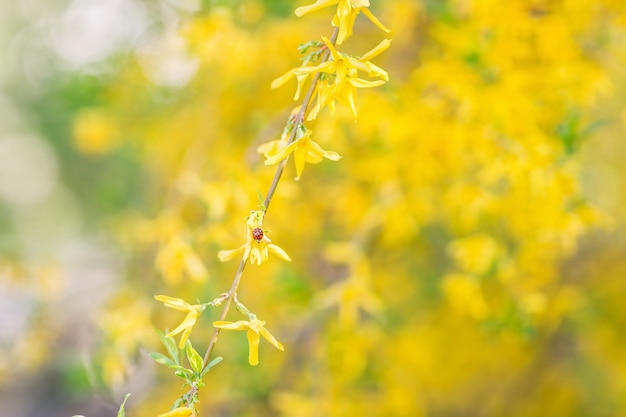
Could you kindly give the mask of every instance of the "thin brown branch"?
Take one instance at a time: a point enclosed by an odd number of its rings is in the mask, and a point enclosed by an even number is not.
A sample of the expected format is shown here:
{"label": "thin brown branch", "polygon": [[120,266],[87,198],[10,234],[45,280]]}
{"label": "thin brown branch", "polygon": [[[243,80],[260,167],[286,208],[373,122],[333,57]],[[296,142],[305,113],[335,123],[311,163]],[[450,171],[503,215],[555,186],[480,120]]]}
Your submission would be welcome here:
{"label": "thin brown branch", "polygon": [[[290,144],[295,140],[298,129],[304,120],[304,117],[311,101],[321,75],[318,71],[315,75],[301,107],[299,111],[295,117],[293,126],[286,146]],[[267,194],[264,203],[264,213],[266,213],[268,209],[276,189],[289,158],[288,156],[279,163],[274,177]],[[338,35],[338,28],[335,28],[332,35],[331,34],[330,42],[334,45]],[[321,62],[327,61],[330,55],[330,51],[326,50],[323,56]]]}

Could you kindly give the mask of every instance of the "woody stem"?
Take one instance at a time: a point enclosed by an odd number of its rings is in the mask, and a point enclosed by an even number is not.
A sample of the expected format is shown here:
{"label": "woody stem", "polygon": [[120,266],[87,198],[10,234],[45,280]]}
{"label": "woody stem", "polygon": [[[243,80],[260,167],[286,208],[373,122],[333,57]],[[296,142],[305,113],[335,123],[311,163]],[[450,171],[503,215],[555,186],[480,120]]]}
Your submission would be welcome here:
{"label": "woody stem", "polygon": [[[293,125],[286,147],[295,140],[299,126],[303,123],[306,112],[312,100],[313,96],[321,75],[318,71],[314,76],[313,80],[305,97],[303,103],[294,119]],[[280,162],[278,166],[274,177],[267,194],[264,203],[264,214],[267,212],[268,208],[289,158],[289,154],[287,157]],[[338,34],[339,29],[335,27],[330,39],[331,44],[335,44]],[[326,50],[322,58],[321,63],[326,62],[329,58],[330,54],[330,50]]]}

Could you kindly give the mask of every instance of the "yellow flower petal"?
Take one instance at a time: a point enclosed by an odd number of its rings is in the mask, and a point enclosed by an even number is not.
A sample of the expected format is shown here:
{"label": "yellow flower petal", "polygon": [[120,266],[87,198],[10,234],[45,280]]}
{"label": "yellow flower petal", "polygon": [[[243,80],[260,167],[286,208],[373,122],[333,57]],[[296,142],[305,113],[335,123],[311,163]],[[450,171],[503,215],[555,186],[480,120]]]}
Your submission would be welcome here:
{"label": "yellow flower petal", "polygon": [[368,62],[365,63],[368,69],[368,76],[373,76],[381,78],[386,81],[390,80],[389,79],[389,76],[387,72],[381,68],[372,63],[368,61]]}
{"label": "yellow flower petal", "polygon": [[296,92],[294,96],[294,100],[298,100],[302,90],[305,82],[307,78],[310,73],[316,71],[311,71],[306,67],[302,67],[290,70],[286,73],[272,81],[271,86],[272,89],[275,89],[283,85],[290,80],[295,77],[297,81],[297,87]]}
{"label": "yellow flower petal", "polygon": [[355,118],[355,120],[358,116],[358,115],[356,107],[356,101],[355,99],[356,91],[355,87],[350,89],[346,89],[343,98],[344,96]]}
{"label": "yellow flower petal", "polygon": [[341,156],[335,152],[322,149],[320,145],[313,141],[310,141],[309,145],[309,149],[310,153],[311,151],[317,154],[333,161],[337,161],[337,160],[341,159]]}
{"label": "yellow flower petal", "polygon": [[165,295],[155,295],[155,299],[164,303],[166,307],[172,308],[177,310],[186,312],[190,310],[191,305],[184,301],[183,299],[170,297]]}
{"label": "yellow flower petal", "polygon": [[195,413],[193,409],[186,407],[179,407],[166,413],[161,414],[157,417],[195,417]]}
{"label": "yellow flower petal", "polygon": [[391,44],[391,40],[389,39],[384,39],[384,40],[380,42],[377,46],[373,48],[369,51],[360,57],[361,62],[369,61],[383,52],[389,48]]}
{"label": "yellow flower petal", "polygon": [[274,140],[262,144],[257,147],[257,151],[267,157],[268,155],[276,152],[281,148],[280,144],[282,140]]}
{"label": "yellow flower petal", "polygon": [[241,320],[243,321],[232,322],[228,321],[215,321],[213,322],[213,326],[217,328],[231,330],[245,330],[249,328],[249,321],[245,321]]}
{"label": "yellow flower petal", "polygon": [[260,341],[260,335],[256,332],[248,329],[247,336],[249,348],[249,364],[252,366],[257,366],[259,362],[258,357],[258,348]]}
{"label": "yellow flower petal", "polygon": [[351,0],[351,4],[353,8],[369,7],[370,5],[370,4],[369,0]]}
{"label": "yellow flower petal", "polygon": [[319,10],[328,7],[332,6],[338,3],[339,0],[317,0],[316,2],[310,5],[306,6],[298,7],[295,11],[295,15],[299,17],[303,16],[304,14]]}
{"label": "yellow flower petal", "polygon": [[186,329],[194,326],[200,314],[197,310],[191,310],[187,315],[181,324],[175,329],[170,332],[165,336],[171,337],[181,332]]}
{"label": "yellow flower petal", "polygon": [[[368,66],[367,67],[367,62],[365,62],[361,60],[350,56],[346,56],[343,61],[346,61],[346,65],[351,69],[355,69],[359,71],[365,72],[369,72],[370,70]],[[353,71],[349,74],[352,75],[357,74],[355,73],[357,72]]]}
{"label": "yellow flower petal", "polygon": [[254,243],[250,250],[250,260],[251,264],[255,264],[259,265],[263,262],[268,259],[268,252],[266,247],[259,244]]}
{"label": "yellow flower petal", "polygon": [[335,15],[332,20],[332,25],[339,28],[338,37],[337,35],[336,43],[341,46],[345,40],[351,36],[353,32],[353,28],[356,18],[356,13],[349,13],[339,17],[339,14]]}
{"label": "yellow flower petal", "polygon": [[378,27],[382,30],[387,33],[388,33],[392,32],[387,28],[373,15],[369,9],[365,8],[360,8],[360,11],[365,15]]}
{"label": "yellow flower petal", "polygon": [[288,255],[283,249],[278,246],[274,244],[268,244],[266,248],[275,255],[287,261],[291,261],[291,259]]}
{"label": "yellow flower petal", "polygon": [[298,74],[296,75],[297,83],[297,88],[293,98],[294,100],[298,100],[301,94],[305,82],[308,77],[308,74]]}
{"label": "yellow flower petal", "polygon": [[174,298],[163,295],[158,295],[154,297],[159,301],[164,302],[166,307],[172,308],[181,311],[186,311],[187,315],[183,321],[178,327],[167,334],[166,337],[172,337],[182,332],[182,333],[179,345],[182,348],[187,340],[192,329],[201,313],[205,310],[206,306],[201,304],[197,305],[191,305],[179,298]]}
{"label": "yellow flower petal", "polygon": [[245,243],[244,245],[243,245],[236,249],[230,250],[220,250],[217,255],[220,261],[223,262],[234,259],[239,253],[243,252],[246,247]]}
{"label": "yellow flower petal", "polygon": [[330,73],[334,73],[336,70],[336,61],[326,61],[318,65],[306,67],[297,68],[293,70],[296,75],[307,75],[313,73],[319,72]]}
{"label": "yellow flower petal", "polygon": [[183,330],[183,331],[180,338],[179,343],[178,345],[179,349],[183,349],[185,346],[185,344],[189,337],[192,330],[192,327],[188,327]]}
{"label": "yellow flower petal", "polygon": [[323,159],[323,155],[319,153],[314,151],[309,147],[307,151],[306,160],[307,163],[315,164],[321,162]]}
{"label": "yellow flower petal", "polygon": [[299,180],[303,171],[306,162],[307,150],[305,146],[300,145],[295,149],[294,154],[294,161],[296,169],[296,180]]}
{"label": "yellow flower petal", "polygon": [[284,351],[284,347],[282,343],[278,342],[275,338],[266,328],[262,327],[260,330],[260,334],[269,342],[278,349],[282,351]]}
{"label": "yellow flower petal", "polygon": [[327,37],[323,36],[321,36],[322,40],[329,50],[333,60],[331,61],[326,61],[326,63],[330,63],[336,65],[336,61],[338,61],[342,59],[342,55],[338,52],[334,45]]}
{"label": "yellow flower petal", "polygon": [[271,82],[271,89],[275,89],[281,86],[287,82],[291,79],[295,77],[295,75],[294,70],[289,70],[288,72],[279,77],[275,79]]}
{"label": "yellow flower petal", "polygon": [[294,150],[297,145],[297,142],[292,142],[291,144],[277,152],[273,155],[269,156],[264,162],[265,165],[273,165],[278,163],[287,157]]}
{"label": "yellow flower petal", "polygon": [[244,262],[248,260],[248,259],[251,255],[251,247],[249,241],[248,243],[244,245],[244,253],[242,258]]}
{"label": "yellow flower petal", "polygon": [[385,84],[385,80],[375,80],[371,81],[358,78],[350,78],[348,81],[349,83],[358,88],[367,88],[376,87]]}

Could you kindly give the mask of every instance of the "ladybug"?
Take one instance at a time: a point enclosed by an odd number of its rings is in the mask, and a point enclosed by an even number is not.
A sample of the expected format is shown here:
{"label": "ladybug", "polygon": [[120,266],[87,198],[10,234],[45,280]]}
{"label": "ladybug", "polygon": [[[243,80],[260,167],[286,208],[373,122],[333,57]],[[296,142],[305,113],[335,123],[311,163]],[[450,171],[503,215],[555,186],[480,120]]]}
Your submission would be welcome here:
{"label": "ladybug", "polygon": [[260,228],[256,228],[252,230],[252,235],[255,241],[259,242],[263,239],[264,235],[264,233],[262,229]]}

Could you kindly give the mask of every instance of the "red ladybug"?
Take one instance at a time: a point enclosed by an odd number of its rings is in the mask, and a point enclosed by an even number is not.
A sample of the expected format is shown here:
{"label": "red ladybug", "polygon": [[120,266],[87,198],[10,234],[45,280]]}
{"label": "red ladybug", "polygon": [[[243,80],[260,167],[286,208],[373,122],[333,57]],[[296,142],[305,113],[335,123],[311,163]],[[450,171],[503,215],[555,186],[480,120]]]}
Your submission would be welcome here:
{"label": "red ladybug", "polygon": [[259,242],[263,239],[264,235],[264,233],[262,229],[260,228],[255,228],[254,230],[253,228],[252,234],[253,238],[258,242]]}

